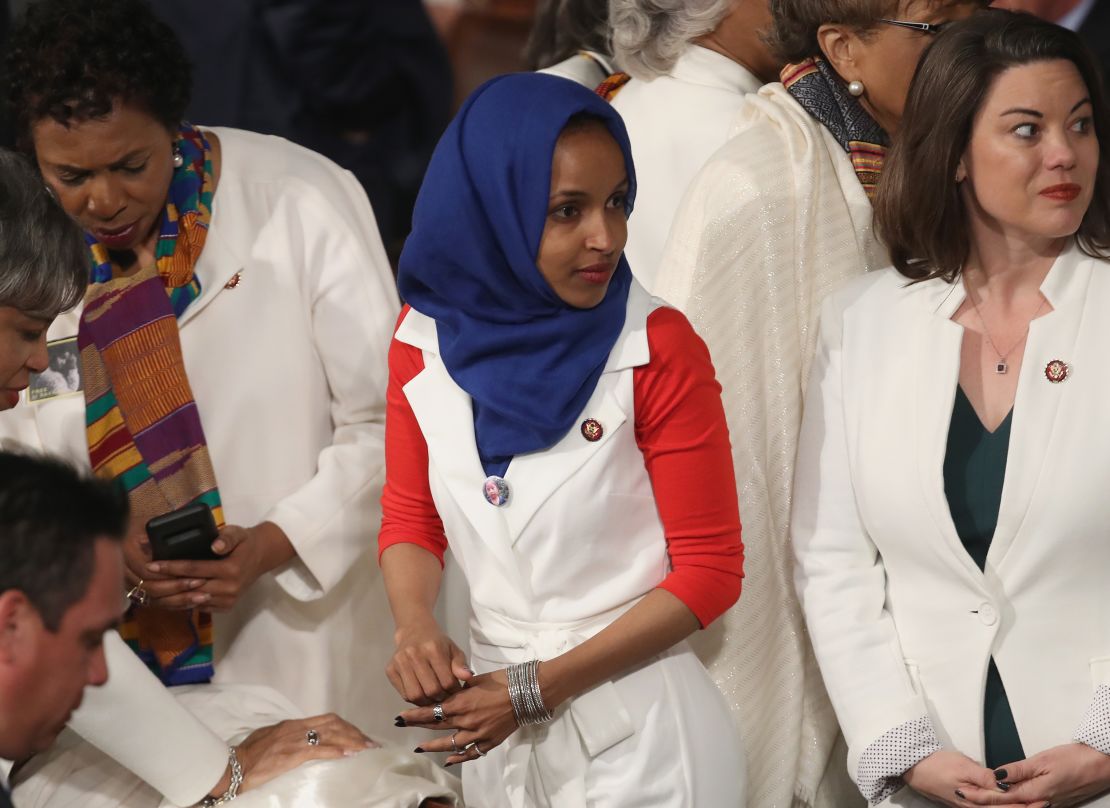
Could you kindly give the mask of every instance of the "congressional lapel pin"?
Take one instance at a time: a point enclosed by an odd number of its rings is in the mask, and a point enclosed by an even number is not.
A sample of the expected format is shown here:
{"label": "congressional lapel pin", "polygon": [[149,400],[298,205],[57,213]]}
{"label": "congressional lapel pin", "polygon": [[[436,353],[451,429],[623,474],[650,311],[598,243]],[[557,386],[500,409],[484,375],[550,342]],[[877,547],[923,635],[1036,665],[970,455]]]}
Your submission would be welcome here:
{"label": "congressional lapel pin", "polygon": [[492,505],[499,507],[503,507],[508,505],[511,495],[511,490],[507,481],[503,478],[495,475],[491,475],[484,480],[483,487],[483,493],[487,501]]}
{"label": "congressional lapel pin", "polygon": [[238,287],[242,280],[242,271],[237,271],[224,285],[224,289],[232,290]]}
{"label": "congressional lapel pin", "polygon": [[1055,384],[1063,381],[1067,379],[1070,373],[1070,366],[1061,360],[1055,359],[1047,364],[1044,371],[1046,377],[1048,381]]}
{"label": "congressional lapel pin", "polygon": [[602,438],[604,431],[600,422],[593,418],[589,418],[584,421],[581,426],[581,432],[584,438],[590,442],[596,442]]}

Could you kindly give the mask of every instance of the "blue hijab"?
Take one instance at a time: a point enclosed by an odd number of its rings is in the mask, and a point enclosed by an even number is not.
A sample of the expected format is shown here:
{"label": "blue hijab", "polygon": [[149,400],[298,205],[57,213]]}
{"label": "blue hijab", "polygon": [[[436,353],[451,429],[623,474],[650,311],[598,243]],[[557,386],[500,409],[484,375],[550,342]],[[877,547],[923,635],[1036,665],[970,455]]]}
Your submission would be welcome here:
{"label": "blue hijab", "polygon": [[570,118],[583,113],[599,118],[622,149],[629,181],[628,210],[635,197],[635,179],[630,145],[623,121],[605,100],[570,80],[542,74],[523,73],[497,77],[478,88],[467,100],[435,149],[415,206],[412,231],[401,255],[398,277],[400,295],[411,307],[436,321],[441,359],[453,380],[472,397],[476,443],[486,474],[503,474],[513,456],[545,449],[559,441],[572,427],[591,396],[624,323],[626,302],[632,275],[622,255],[602,303],[591,309],[576,309],[561,301],[540,273],[536,261],[548,213],[552,160],[557,139]]}

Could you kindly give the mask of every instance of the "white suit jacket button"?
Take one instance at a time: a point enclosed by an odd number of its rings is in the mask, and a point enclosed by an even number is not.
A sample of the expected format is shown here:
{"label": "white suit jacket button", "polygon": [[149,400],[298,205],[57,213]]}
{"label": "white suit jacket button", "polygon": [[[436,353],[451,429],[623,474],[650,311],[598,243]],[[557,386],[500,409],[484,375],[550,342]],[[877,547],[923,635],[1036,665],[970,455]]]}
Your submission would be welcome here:
{"label": "white suit jacket button", "polygon": [[978,609],[978,614],[979,618],[984,625],[990,626],[995,624],[998,619],[998,614],[995,608],[989,603],[982,603]]}

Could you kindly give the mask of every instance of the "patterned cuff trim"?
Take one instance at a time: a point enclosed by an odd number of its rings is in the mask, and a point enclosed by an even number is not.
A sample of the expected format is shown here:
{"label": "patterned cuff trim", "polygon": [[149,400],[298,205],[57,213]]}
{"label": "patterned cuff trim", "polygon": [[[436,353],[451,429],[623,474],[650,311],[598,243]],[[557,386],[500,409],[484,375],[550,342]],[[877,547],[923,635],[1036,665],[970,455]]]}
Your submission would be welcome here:
{"label": "patterned cuff trim", "polygon": [[1096,690],[1091,704],[1074,736],[1074,740],[1084,744],[1104,754],[1110,755],[1110,685],[1100,685]]}
{"label": "patterned cuff trim", "polygon": [[886,732],[864,750],[859,760],[856,781],[858,787],[871,806],[877,805],[904,786],[902,775],[920,761],[942,748],[928,716],[921,716]]}

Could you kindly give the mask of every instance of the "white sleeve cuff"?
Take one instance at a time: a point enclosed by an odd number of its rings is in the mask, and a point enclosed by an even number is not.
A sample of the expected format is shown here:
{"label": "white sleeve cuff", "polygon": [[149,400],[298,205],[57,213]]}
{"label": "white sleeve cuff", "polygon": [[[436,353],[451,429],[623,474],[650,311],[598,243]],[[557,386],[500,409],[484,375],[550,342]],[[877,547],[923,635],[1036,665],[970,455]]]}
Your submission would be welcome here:
{"label": "white sleeve cuff", "polygon": [[856,776],[856,784],[871,806],[877,805],[904,786],[902,775],[920,761],[942,748],[928,716],[922,716],[906,722],[886,732],[868,746],[860,756]]}
{"label": "white sleeve cuff", "polygon": [[1096,690],[1092,703],[1075,733],[1074,740],[1090,747],[1104,754],[1110,755],[1110,685],[1099,685]]}

